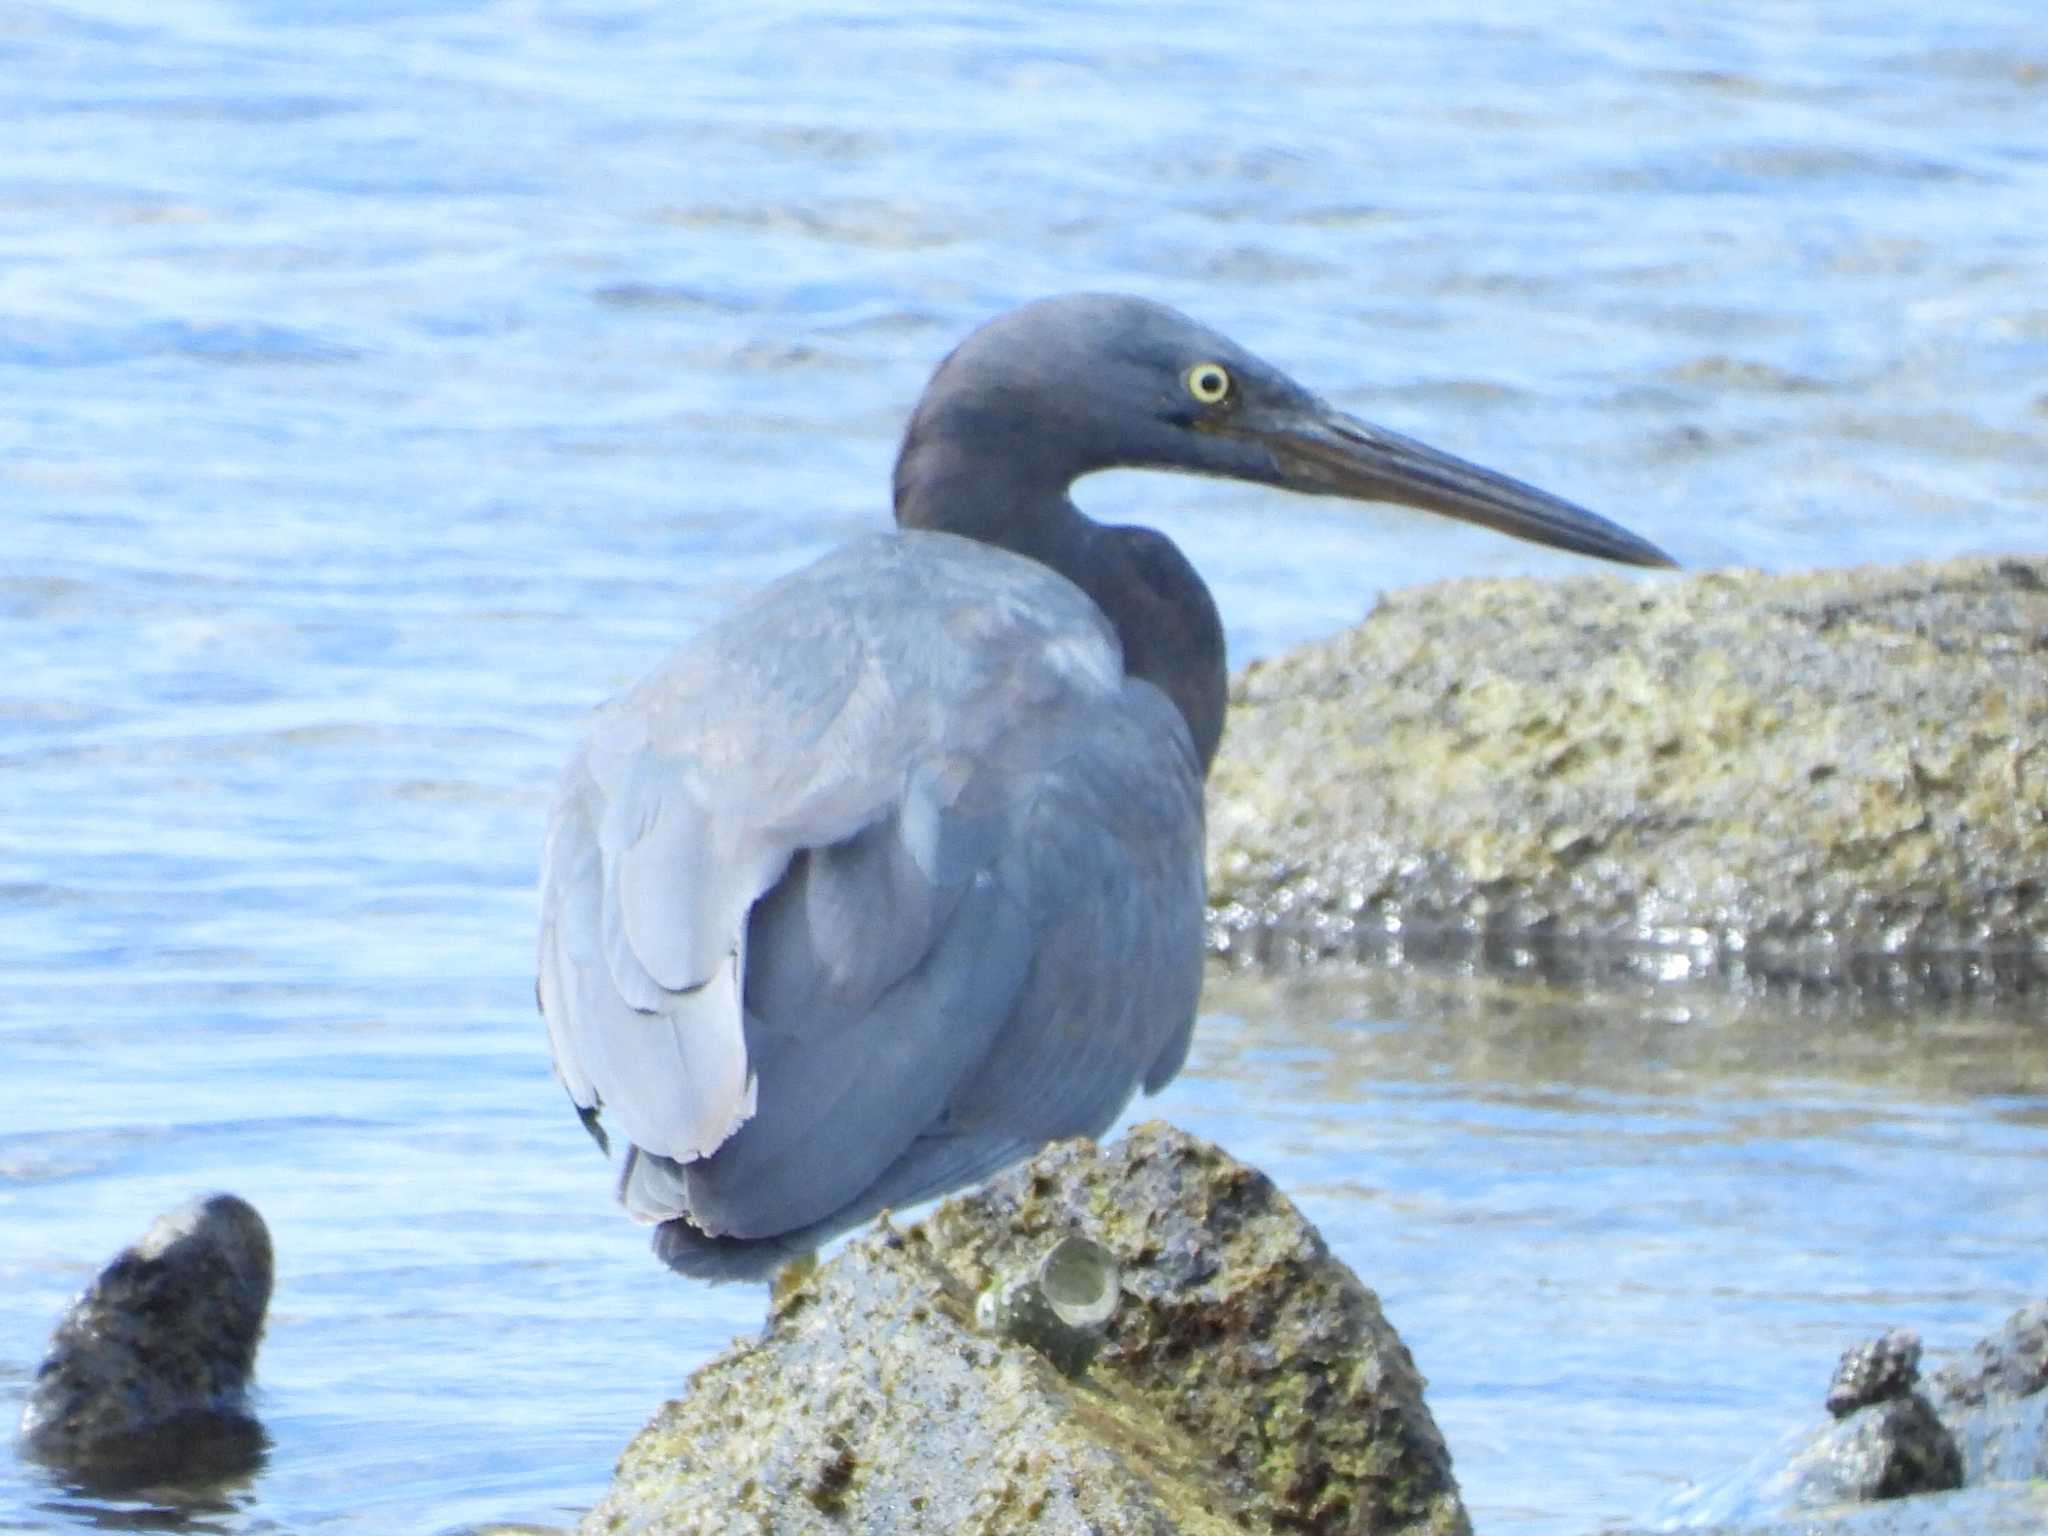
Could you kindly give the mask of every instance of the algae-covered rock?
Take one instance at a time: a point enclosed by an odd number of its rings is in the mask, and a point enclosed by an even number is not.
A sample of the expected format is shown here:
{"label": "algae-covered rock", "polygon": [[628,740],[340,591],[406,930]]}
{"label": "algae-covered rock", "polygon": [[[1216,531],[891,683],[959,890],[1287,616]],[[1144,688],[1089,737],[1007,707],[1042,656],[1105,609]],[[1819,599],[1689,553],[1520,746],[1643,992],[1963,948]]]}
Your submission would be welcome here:
{"label": "algae-covered rock", "polygon": [[2048,560],[2029,557],[1775,575],[1729,571],[1635,583],[1615,578],[1460,582],[1391,594],[1355,629],[1247,670],[1234,683],[1229,728],[1210,787],[1212,943],[1247,959],[1444,958],[1514,967],[1686,969],[1768,978],[1960,987],[2037,979],[2048,934]]}
{"label": "algae-covered rock", "polygon": [[[1154,1123],[1109,1148],[1063,1142],[903,1234],[882,1225],[861,1236],[774,1307],[765,1332],[708,1363],[627,1448],[610,1491],[582,1524],[587,1532],[1066,1532],[1396,1532],[1445,1536],[1469,1531],[1441,1438],[1421,1400],[1422,1380],[1374,1300],[1268,1181],[1209,1146]],[[1033,1348],[975,1329],[975,1296],[997,1277],[1038,1262],[1049,1241],[1080,1230],[1109,1248],[1121,1268],[1125,1296],[1087,1375],[1071,1380]]]}
{"label": "algae-covered rock", "polygon": [[1203,1447],[1240,1506],[1278,1529],[1320,1532],[1463,1530],[1448,1452],[1422,1400],[1423,1379],[1372,1295],[1327,1249],[1318,1234],[1262,1174],[1157,1121],[1104,1149],[1073,1141],[1048,1149],[1029,1165],[939,1208],[926,1225],[931,1247],[948,1267],[974,1283],[1023,1263],[1050,1237],[1084,1231],[1117,1255],[1131,1302],[1117,1314],[1093,1371],[1140,1394]]}
{"label": "algae-covered rock", "polygon": [[250,1383],[272,1286],[273,1258],[267,1227],[253,1206],[231,1194],[191,1201],[158,1218],[143,1237],[111,1262],[63,1316],[28,1395],[19,1427],[22,1453],[89,1487],[110,1492],[148,1485],[210,1483],[246,1472],[260,1460],[267,1442],[249,1404]]}

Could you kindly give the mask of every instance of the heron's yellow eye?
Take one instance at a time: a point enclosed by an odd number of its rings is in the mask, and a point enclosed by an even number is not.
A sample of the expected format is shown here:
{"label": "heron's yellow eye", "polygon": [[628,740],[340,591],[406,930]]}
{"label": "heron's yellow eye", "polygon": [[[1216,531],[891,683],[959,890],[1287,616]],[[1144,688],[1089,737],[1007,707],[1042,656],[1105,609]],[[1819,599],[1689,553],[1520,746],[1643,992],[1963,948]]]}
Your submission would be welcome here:
{"label": "heron's yellow eye", "polygon": [[1202,362],[1191,366],[1184,375],[1184,384],[1190,395],[1201,405],[1215,405],[1227,397],[1231,389],[1231,375],[1222,365],[1212,362]]}

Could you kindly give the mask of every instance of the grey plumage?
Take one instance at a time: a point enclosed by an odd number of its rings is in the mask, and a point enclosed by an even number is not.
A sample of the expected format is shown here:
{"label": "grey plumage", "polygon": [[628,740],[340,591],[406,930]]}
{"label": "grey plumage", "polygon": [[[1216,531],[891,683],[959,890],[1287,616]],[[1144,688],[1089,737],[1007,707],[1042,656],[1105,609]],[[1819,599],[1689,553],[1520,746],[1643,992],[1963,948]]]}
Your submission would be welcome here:
{"label": "grey plumage", "polygon": [[1222,627],[1200,577],[1162,534],[1093,524],[1067,498],[1075,477],[1116,464],[1180,468],[1327,493],[1404,500],[1612,558],[1663,563],[1653,547],[1567,503],[1343,417],[1267,365],[1169,309],[1115,296],[1075,296],[1028,307],[977,332],[940,367],[908,429],[895,480],[899,532],[859,541],[772,585],[703,632],[600,715],[562,780],[543,859],[539,995],[560,1077],[585,1115],[599,1112],[628,1145],[620,1195],[636,1218],[661,1224],[656,1249],[685,1274],[751,1276],[873,1214],[977,1179],[1055,1137],[1102,1132],[1137,1088],[1163,1087],[1187,1053],[1202,965],[1202,781],[1222,730]]}

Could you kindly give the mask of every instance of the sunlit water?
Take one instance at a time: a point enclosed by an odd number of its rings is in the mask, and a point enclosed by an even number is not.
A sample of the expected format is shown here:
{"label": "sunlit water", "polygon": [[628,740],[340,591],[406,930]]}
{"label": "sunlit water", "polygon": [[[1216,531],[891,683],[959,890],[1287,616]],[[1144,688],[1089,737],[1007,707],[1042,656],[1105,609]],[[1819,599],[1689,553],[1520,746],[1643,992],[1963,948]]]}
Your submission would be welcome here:
{"label": "sunlit water", "polygon": [[[1132,288],[1184,305],[1357,410],[1620,516],[1691,564],[1805,565],[2037,547],[2048,487],[2048,45],[2031,4],[1719,7],[1631,20],[1609,7],[951,6],[176,3],[0,6],[0,1421],[70,1294],[159,1210],[212,1187],[251,1198],[273,1224],[280,1280],[261,1370],[270,1464],[210,1525],[227,1530],[438,1530],[500,1517],[564,1523],[601,1488],[616,1449],[694,1364],[760,1319],[757,1294],[684,1285],[657,1270],[550,1078],[530,996],[533,867],[548,788],[584,711],[739,592],[883,517],[893,434],[930,365],[974,321],[1032,294],[1078,287]],[[1563,1533],[1650,1512],[1688,1476],[1718,1472],[1812,1408],[1837,1349],[1891,1322],[1960,1345],[2044,1285],[2042,1057],[2027,1019],[1811,1021],[1626,1000],[1554,1014],[1367,989],[1301,1003],[1223,987],[1186,1077],[1153,1107],[1271,1171],[1381,1296],[1419,1358],[1484,1530]],[[1122,476],[1084,488],[1092,506],[1161,521],[1214,579],[1239,660],[1354,619],[1386,585],[1570,565],[1479,532],[1188,481]],[[144,1524],[0,1459],[0,1528]]]}

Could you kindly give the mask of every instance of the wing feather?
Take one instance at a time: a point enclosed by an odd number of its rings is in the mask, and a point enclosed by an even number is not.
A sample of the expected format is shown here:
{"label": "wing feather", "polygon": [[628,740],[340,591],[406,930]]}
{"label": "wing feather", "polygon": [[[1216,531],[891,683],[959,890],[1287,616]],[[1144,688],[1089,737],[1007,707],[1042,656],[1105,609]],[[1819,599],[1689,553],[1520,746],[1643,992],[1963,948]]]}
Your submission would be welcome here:
{"label": "wing feather", "polygon": [[550,835],[544,909],[540,996],[559,1072],[574,1101],[583,1108],[606,1108],[631,1142],[676,1157],[702,1156],[727,1137],[755,1108],[755,1091],[739,1026],[743,939],[736,933],[732,948],[696,987],[674,992],[659,989],[635,955],[620,952],[619,926],[606,911],[614,902],[603,840],[591,830],[588,795],[571,792],[562,797]]}
{"label": "wing feather", "polygon": [[1084,748],[1066,760],[1030,804],[1008,846],[1029,904],[1034,937],[1032,968],[993,1050],[955,1093],[942,1129],[946,1135],[1044,1140],[1105,1131],[1139,1086],[1161,1087],[1184,1055],[1199,996],[1204,950],[1201,772],[1176,708],[1149,683],[1129,682],[1117,708],[1103,713]]}

